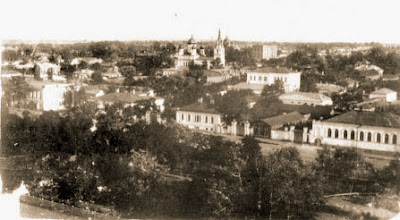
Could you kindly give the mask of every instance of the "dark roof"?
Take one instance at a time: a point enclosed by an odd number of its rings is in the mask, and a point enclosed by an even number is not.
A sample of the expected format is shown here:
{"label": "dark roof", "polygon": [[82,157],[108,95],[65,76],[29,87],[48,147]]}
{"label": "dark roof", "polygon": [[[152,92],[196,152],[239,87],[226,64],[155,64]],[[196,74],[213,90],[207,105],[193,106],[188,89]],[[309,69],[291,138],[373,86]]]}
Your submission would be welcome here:
{"label": "dark roof", "polygon": [[263,119],[260,120],[264,122],[267,124],[271,127],[275,127],[290,123],[293,123],[304,120],[304,116],[298,112],[292,112],[290,113],[281,115],[269,118]]}
{"label": "dark roof", "polygon": [[279,68],[273,67],[261,67],[263,68],[254,69],[256,70],[251,70],[251,72],[266,73],[294,73],[298,71],[290,70],[288,69],[283,67]]}
{"label": "dark roof", "polygon": [[222,74],[216,71],[208,70],[204,70],[204,75],[208,77],[210,77],[221,76]]}
{"label": "dark roof", "polygon": [[134,103],[141,100],[146,100],[152,98],[150,97],[144,96],[140,96],[136,94],[128,93],[111,93],[103,96],[98,97],[97,99],[101,101],[117,102],[130,103]]}
{"label": "dark roof", "polygon": [[355,111],[351,111],[338,116],[334,117],[325,121],[329,122],[338,123],[350,124],[361,125],[374,126],[383,127],[396,128],[400,128],[400,117],[391,113],[385,112],[371,112]]}
{"label": "dark roof", "polygon": [[215,114],[219,114],[216,110],[210,107],[203,103],[198,103],[198,102],[176,109],[179,111],[195,112],[204,113]]}

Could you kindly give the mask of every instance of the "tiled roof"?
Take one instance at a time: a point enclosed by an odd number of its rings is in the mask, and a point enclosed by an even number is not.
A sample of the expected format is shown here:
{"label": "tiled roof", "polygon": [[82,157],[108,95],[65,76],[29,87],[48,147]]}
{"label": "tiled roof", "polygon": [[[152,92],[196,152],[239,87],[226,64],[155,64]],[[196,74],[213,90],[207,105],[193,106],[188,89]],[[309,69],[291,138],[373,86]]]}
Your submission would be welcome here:
{"label": "tiled roof", "polygon": [[203,103],[199,103],[198,102],[176,109],[179,111],[195,112],[204,113],[215,114],[219,114],[216,110],[210,107]]}
{"label": "tiled roof", "polygon": [[292,112],[290,113],[281,115],[269,118],[263,119],[261,120],[270,126],[271,127],[275,127],[290,123],[294,123],[300,121],[301,121],[304,119],[303,115],[298,112]]}
{"label": "tiled roof", "polygon": [[294,73],[297,71],[293,71],[286,68],[282,68],[266,67],[261,67],[263,68],[254,69],[256,70],[252,70],[249,72],[265,73]]}
{"label": "tiled roof", "polygon": [[351,111],[338,116],[334,117],[330,119],[326,120],[327,122],[340,123],[348,124],[363,125],[383,127],[396,128],[400,128],[400,117],[391,113],[383,112],[371,112],[355,111]]}
{"label": "tiled roof", "polygon": [[134,103],[141,100],[146,100],[151,98],[152,97],[144,96],[139,96],[138,94],[126,93],[111,93],[97,98],[98,100],[103,101],[115,102],[115,101],[119,102],[128,103]]}
{"label": "tiled roof", "polygon": [[387,88],[383,88],[379,89],[371,93],[372,94],[384,94],[384,95],[395,92],[395,91],[392,90]]}
{"label": "tiled roof", "polygon": [[331,98],[319,93],[300,92],[291,92],[293,93],[288,93],[280,95],[279,99],[280,98],[287,99],[293,99],[300,98],[300,96],[302,100],[306,99],[315,101],[316,100],[320,101],[324,100],[331,99]]}

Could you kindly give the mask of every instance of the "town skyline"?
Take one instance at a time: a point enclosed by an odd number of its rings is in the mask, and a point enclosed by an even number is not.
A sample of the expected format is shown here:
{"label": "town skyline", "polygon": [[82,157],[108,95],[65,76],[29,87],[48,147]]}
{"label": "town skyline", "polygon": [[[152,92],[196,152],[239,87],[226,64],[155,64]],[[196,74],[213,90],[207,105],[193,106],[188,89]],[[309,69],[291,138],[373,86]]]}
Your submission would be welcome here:
{"label": "town skyline", "polygon": [[363,43],[374,42],[396,44],[400,43],[400,32],[393,28],[392,22],[400,19],[395,10],[398,4],[394,1],[358,1],[327,1],[321,2],[313,0],[301,1],[250,1],[249,3],[220,1],[214,3],[207,0],[201,4],[195,5],[178,0],[164,2],[160,1],[140,2],[117,1],[113,4],[103,1],[97,2],[61,1],[57,6],[46,0],[31,2],[22,0],[5,3],[7,8],[17,8],[21,5],[27,6],[17,9],[22,16],[11,16],[12,10],[5,10],[2,14],[2,37],[3,41],[10,40],[23,40],[39,41],[43,40],[60,41],[101,41],[105,40],[134,41],[152,40],[175,41],[187,40],[193,34],[194,38],[199,41],[215,40],[219,28],[223,36],[236,41],[288,42],[336,42]]}

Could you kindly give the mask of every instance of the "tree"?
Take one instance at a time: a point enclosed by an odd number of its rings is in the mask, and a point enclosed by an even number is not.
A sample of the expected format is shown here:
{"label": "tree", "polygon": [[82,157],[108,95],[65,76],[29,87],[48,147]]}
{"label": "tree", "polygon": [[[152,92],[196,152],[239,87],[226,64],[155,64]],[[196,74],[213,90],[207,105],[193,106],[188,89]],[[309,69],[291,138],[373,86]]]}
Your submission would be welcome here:
{"label": "tree", "polygon": [[123,65],[125,66],[121,66],[119,70],[120,70],[120,71],[123,76],[131,78],[136,75],[136,68],[132,65]]}
{"label": "tree", "polygon": [[83,87],[81,88],[77,91],[76,90],[73,86],[71,89],[64,94],[64,106],[68,108],[75,107],[79,106],[83,104],[87,101],[87,98],[85,90]]}
{"label": "tree", "polygon": [[262,90],[261,96],[264,98],[268,98],[274,96],[272,97],[277,97],[282,94],[284,93],[284,89],[282,81],[278,80],[276,80],[274,84],[270,85],[268,85],[268,84],[263,87],[263,92]]}
{"label": "tree", "polygon": [[266,157],[265,162],[265,170],[261,178],[262,195],[261,208],[261,215],[276,218],[299,219],[310,218],[321,204],[323,204],[323,195],[320,178],[310,169],[304,166],[296,148],[290,147],[288,148],[281,148]]}
{"label": "tree", "polygon": [[15,76],[17,77],[13,77],[5,84],[4,89],[5,95],[4,100],[10,105],[16,104],[24,106],[26,103],[26,99],[30,92],[34,89],[25,81],[25,77]]}
{"label": "tree", "polygon": [[103,78],[101,72],[97,71],[95,71],[92,75],[91,77],[93,81],[94,84],[99,84],[103,82]]}
{"label": "tree", "polygon": [[[323,190],[324,188],[325,193],[344,193],[353,192],[362,188],[362,181],[358,181],[356,177],[367,174],[371,170],[371,166],[369,163],[365,162],[363,156],[359,153],[354,148],[350,148],[346,149],[339,148],[334,151],[330,150],[330,149],[326,147],[318,152],[318,157],[316,160],[318,163],[316,168],[317,172],[323,176],[324,185]],[[370,187],[371,190],[374,187]]]}
{"label": "tree", "polygon": [[248,96],[252,94],[252,90],[238,90],[240,91],[230,90],[232,91],[228,91],[225,95],[221,96],[217,96],[215,100],[215,106],[217,111],[222,115],[222,119],[225,123],[229,125],[234,120],[238,121],[242,121],[242,117],[243,115],[247,115],[248,111],[246,96]]}
{"label": "tree", "polygon": [[88,63],[86,61],[82,60],[78,65],[78,69],[85,69],[89,67]]}
{"label": "tree", "polygon": [[214,69],[217,69],[221,67],[221,62],[220,58],[215,58],[217,59],[214,59],[211,63]]}

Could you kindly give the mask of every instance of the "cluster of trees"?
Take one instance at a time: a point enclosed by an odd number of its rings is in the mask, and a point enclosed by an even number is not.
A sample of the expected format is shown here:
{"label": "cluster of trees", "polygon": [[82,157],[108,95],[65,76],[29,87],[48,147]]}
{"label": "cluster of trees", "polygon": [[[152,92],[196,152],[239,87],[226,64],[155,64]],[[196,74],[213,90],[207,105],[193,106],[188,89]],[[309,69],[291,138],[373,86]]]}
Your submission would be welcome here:
{"label": "cluster of trees", "polygon": [[226,62],[236,64],[237,68],[248,66],[246,67],[255,67],[256,65],[256,61],[252,54],[252,52],[251,48],[246,48],[239,50],[229,46],[225,48],[225,56]]}
{"label": "cluster of trees", "polygon": [[185,217],[206,217],[261,216],[259,217],[298,219],[312,217],[324,202],[323,195],[327,194],[347,192],[380,192],[385,186],[399,189],[400,165],[399,161],[394,161],[386,168],[381,171],[376,170],[363,160],[362,156],[353,149],[338,149],[334,151],[327,149],[320,151],[316,163],[309,165],[303,163],[296,148],[281,148],[268,155],[262,155],[258,142],[253,137],[244,137],[241,143],[233,143],[216,136],[207,136],[192,132],[174,124],[145,123],[140,121],[132,124],[129,116],[133,112],[122,110],[120,106],[115,105],[107,108],[104,114],[98,114],[87,107],[73,108],[63,113],[46,112],[36,118],[26,113],[21,117],[3,112],[2,135],[2,156],[22,156],[23,160],[14,166],[17,170],[2,170],[4,190],[12,191],[24,181],[32,195],[71,204],[81,201],[111,206],[127,215],[138,217],[162,216]]}

